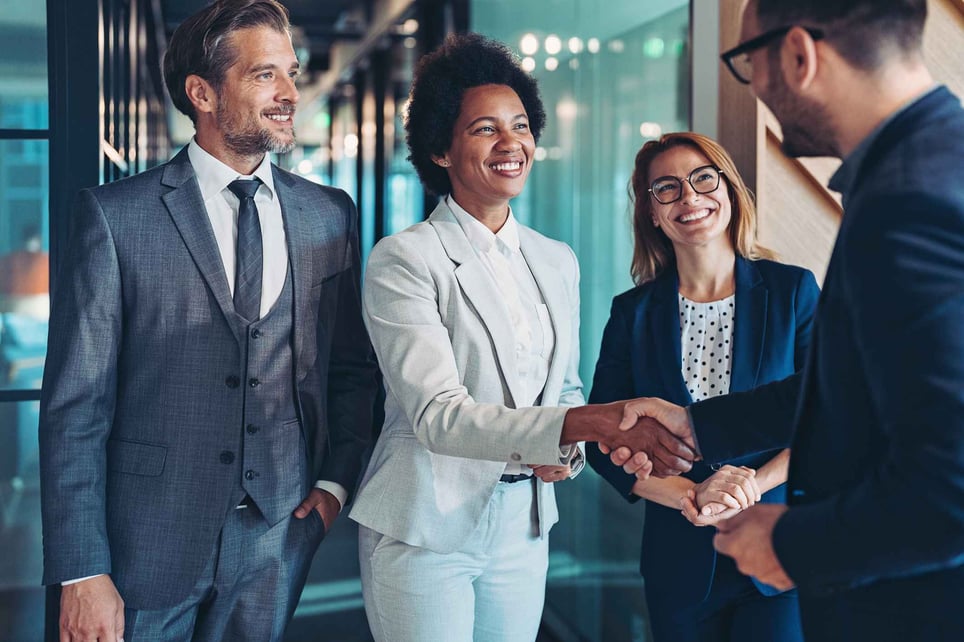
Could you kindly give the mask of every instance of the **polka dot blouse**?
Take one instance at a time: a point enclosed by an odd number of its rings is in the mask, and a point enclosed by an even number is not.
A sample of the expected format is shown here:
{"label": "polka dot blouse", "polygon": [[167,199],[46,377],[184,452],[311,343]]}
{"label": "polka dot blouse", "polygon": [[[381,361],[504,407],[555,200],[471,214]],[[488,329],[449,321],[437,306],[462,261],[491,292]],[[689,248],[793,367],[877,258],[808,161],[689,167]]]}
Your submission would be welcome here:
{"label": "polka dot blouse", "polygon": [[691,301],[679,294],[680,323],[682,350],[682,374],[693,402],[728,393],[730,388],[735,294],[715,302],[701,303]]}

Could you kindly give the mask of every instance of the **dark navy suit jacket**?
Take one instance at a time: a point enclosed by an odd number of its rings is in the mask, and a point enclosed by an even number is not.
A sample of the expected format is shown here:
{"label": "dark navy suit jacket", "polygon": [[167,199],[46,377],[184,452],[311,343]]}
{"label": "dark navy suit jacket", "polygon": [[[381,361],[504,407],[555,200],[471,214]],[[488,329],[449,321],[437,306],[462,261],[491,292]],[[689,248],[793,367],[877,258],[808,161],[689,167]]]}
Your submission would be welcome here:
{"label": "dark navy suit jacket", "polygon": [[[681,372],[681,337],[678,302],[678,278],[675,266],[664,271],[657,279],[615,297],[610,318],[605,330],[589,403],[601,403],[643,396],[659,397],[684,406],[693,403]],[[786,377],[801,369],[809,347],[812,319],[819,291],[813,275],[805,269],[764,260],[754,261],[737,258],[735,268],[735,314],[730,391],[742,391]],[[717,561],[711,540],[716,529],[695,527],[676,510],[651,502],[647,503],[640,569],[647,582],[649,600],[680,607],[699,603],[708,595]],[[614,466],[593,444],[587,448],[590,465],[631,502],[639,498],[631,493],[635,477]],[[784,432],[784,444],[773,440],[764,451],[725,462],[759,468],[790,442]],[[699,483],[713,472],[707,463],[697,463],[687,477]],[[785,502],[785,485],[781,485],[764,494],[763,502]],[[771,586],[756,584],[765,595],[779,592]]]}
{"label": "dark navy suit jacket", "polygon": [[[804,629],[807,640],[964,640],[960,608],[964,600],[964,139],[964,112],[957,97],[940,87],[898,114],[878,134],[850,184],[843,187],[845,215],[830,262],[815,322],[811,353],[802,377],[745,394],[708,400],[691,407],[701,451],[709,462],[783,442],[795,425],[789,479],[791,510],[779,520],[772,539],[780,562],[799,588]],[[787,421],[799,399],[795,422]],[[782,436],[773,432],[772,426],[785,426]]]}

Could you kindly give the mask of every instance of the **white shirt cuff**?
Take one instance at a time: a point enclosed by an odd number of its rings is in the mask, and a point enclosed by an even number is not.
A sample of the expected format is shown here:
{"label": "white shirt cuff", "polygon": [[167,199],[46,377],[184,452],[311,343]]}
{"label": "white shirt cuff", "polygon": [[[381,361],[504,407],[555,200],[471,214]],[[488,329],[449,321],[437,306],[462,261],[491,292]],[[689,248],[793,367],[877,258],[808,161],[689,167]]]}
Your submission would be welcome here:
{"label": "white shirt cuff", "polygon": [[317,480],[314,487],[328,492],[334,496],[339,502],[339,509],[343,509],[348,497],[348,492],[343,486],[335,482],[321,480]]}
{"label": "white shirt cuff", "polygon": [[81,582],[90,579],[104,575],[105,574],[97,574],[95,575],[87,576],[75,579],[65,581],[61,582],[61,586],[65,586]]}

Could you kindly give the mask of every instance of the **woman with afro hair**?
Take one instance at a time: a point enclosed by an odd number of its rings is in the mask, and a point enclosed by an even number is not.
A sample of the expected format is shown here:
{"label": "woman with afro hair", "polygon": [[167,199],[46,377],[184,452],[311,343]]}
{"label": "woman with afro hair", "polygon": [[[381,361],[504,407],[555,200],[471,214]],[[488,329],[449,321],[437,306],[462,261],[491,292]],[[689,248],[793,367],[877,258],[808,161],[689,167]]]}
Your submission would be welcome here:
{"label": "woman with afro hair", "polygon": [[360,564],[365,604],[374,639],[385,642],[530,642],[536,638],[544,601],[549,529],[558,519],[553,484],[573,476],[584,464],[582,444],[559,445],[567,408],[585,404],[578,374],[578,266],[573,250],[518,223],[508,202],[522,191],[534,161],[535,145],[546,120],[536,84],[505,46],[474,34],[454,35],[419,62],[411,90],[406,127],[411,159],[425,187],[441,199],[429,219],[376,244],[367,266],[363,295],[365,319],[382,369],[386,391],[385,422],[350,516],[360,525]]}

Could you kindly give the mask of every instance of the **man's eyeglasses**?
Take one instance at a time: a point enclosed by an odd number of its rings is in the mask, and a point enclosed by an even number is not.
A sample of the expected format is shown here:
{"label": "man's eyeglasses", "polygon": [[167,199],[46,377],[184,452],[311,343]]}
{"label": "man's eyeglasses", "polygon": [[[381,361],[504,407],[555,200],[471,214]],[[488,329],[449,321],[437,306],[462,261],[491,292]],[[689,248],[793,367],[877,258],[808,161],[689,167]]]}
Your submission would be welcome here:
{"label": "man's eyeglasses", "polygon": [[655,179],[648,190],[660,204],[669,204],[681,199],[683,191],[682,180],[688,182],[694,191],[699,194],[711,193],[719,187],[722,170],[712,165],[707,165],[695,169],[686,177],[681,180],[674,176],[666,176]]}
{"label": "man's eyeglasses", "polygon": [[[741,44],[721,54],[720,58],[738,81],[744,84],[750,84],[752,75],[752,63],[748,54],[767,45],[776,40],[785,36],[795,25],[790,25],[768,31]],[[825,37],[825,33],[821,29],[802,27],[814,40],[819,40]]]}

